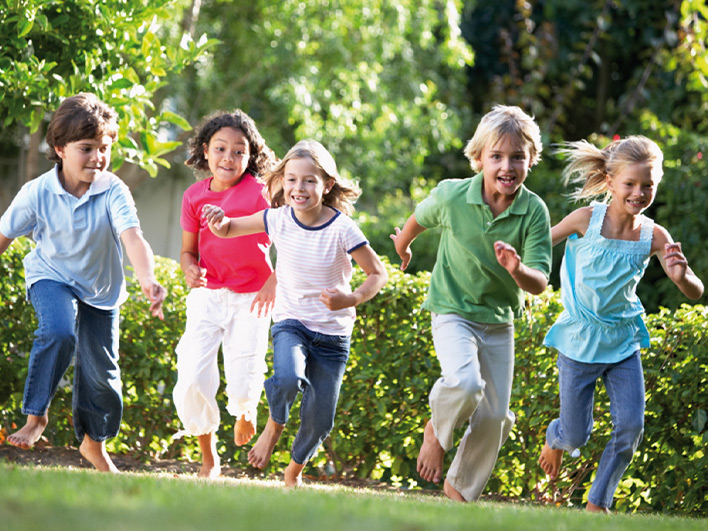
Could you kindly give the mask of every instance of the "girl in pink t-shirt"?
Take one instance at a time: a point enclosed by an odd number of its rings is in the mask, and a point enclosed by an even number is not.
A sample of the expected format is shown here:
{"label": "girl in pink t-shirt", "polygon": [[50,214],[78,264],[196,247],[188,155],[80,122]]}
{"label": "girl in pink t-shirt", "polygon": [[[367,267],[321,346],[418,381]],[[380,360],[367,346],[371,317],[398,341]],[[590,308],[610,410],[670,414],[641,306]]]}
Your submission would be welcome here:
{"label": "girl in pink t-shirt", "polygon": [[183,231],[180,263],[190,290],[186,300],[186,329],[176,349],[178,377],[173,396],[178,415],[184,427],[182,434],[197,436],[202,456],[201,477],[217,477],[220,473],[220,462],[216,447],[216,431],[221,421],[216,396],[220,381],[217,358],[220,344],[223,352],[228,412],[235,417],[234,440],[240,446],[249,442],[255,432],[257,407],[263,387],[271,310],[275,299],[275,278],[269,256],[270,240],[266,234],[257,234],[225,241],[213,235],[201,215],[204,204],[218,204],[230,216],[248,215],[268,207],[259,178],[277,161],[258,131],[253,120],[240,109],[230,113],[218,112],[206,118],[190,142],[190,155],[186,163],[198,172],[207,172],[207,177],[190,186],[184,193],[180,221]]}

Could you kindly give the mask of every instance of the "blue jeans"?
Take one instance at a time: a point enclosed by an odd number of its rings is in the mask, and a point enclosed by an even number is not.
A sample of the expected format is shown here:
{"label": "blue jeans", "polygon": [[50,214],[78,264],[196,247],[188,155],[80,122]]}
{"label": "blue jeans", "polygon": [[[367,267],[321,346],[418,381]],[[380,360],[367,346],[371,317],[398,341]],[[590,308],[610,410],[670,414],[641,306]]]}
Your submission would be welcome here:
{"label": "blue jeans", "polygon": [[334,336],[313,332],[296,320],[288,319],[275,323],[272,327],[274,358],[273,364],[274,374],[266,380],[264,385],[270,411],[270,416],[277,424],[286,425],[290,411],[299,391],[302,395],[300,409],[300,426],[292,446],[291,459],[301,465],[307,463],[328,435],[332,428],[341,384],[349,354],[350,336]]}
{"label": "blue jeans", "polygon": [[645,395],[643,372],[639,350],[629,357],[617,363],[597,364],[578,362],[560,354],[558,358],[560,401],[560,417],[550,423],[546,433],[546,440],[550,447],[573,453],[586,444],[589,439],[593,424],[592,415],[595,385],[598,378],[602,378],[610,400],[610,409],[613,425],[611,437],[604,450],[588,498],[590,502],[598,506],[608,508],[612,505],[614,493],[642,438],[644,425]]}
{"label": "blue jeans", "polygon": [[76,354],[72,401],[74,426],[78,440],[82,441],[85,434],[95,441],[100,442],[117,435],[122,417],[122,385],[118,363],[119,325],[119,309],[101,310],[88,305],[79,300],[68,285],[50,280],[40,280],[29,288],[29,297],[37,315],[38,325],[30,354],[28,374],[25,384],[22,412],[27,415],[41,416],[46,413],[60,381]]}

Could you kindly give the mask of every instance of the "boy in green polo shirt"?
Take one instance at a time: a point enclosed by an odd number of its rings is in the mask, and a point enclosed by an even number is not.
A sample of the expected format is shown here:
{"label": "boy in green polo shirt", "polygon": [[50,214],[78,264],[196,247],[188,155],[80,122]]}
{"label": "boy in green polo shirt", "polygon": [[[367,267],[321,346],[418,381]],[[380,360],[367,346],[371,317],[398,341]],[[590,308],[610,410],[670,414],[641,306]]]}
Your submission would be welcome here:
{"label": "boy in green polo shirt", "polygon": [[426,425],[417,467],[420,476],[427,481],[441,482],[444,453],[454,446],[453,430],[469,421],[444,483],[444,492],[450,499],[469,502],[479,498],[491,474],[499,452],[513,425],[516,416],[509,410],[514,360],[514,319],[520,315],[524,301],[524,291],[539,295],[546,288],[551,265],[550,217],[543,201],[523,185],[530,168],[539,161],[542,148],[539,128],[532,118],[517,107],[495,106],[481,121],[464,151],[477,175],[467,179],[442,181],[416,209],[402,229],[396,228],[392,237],[404,271],[412,256],[409,244],[427,228],[441,227],[442,233],[427,298],[422,306],[431,312],[434,344],[442,373],[430,393],[431,420]]}

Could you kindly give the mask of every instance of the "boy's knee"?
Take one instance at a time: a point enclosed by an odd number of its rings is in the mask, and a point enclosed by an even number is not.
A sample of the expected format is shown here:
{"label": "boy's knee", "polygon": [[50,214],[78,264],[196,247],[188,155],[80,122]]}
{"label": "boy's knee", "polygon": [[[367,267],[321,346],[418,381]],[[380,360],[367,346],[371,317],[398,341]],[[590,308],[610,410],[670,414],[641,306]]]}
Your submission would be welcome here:
{"label": "boy's knee", "polygon": [[483,396],[485,387],[485,382],[479,378],[478,374],[474,373],[463,373],[457,375],[456,382],[454,382],[454,386],[458,388],[464,395],[477,402],[479,402]]}
{"label": "boy's knee", "polygon": [[44,343],[58,345],[63,349],[74,350],[77,342],[77,337],[73,329],[61,327],[47,327],[40,332],[39,339]]}

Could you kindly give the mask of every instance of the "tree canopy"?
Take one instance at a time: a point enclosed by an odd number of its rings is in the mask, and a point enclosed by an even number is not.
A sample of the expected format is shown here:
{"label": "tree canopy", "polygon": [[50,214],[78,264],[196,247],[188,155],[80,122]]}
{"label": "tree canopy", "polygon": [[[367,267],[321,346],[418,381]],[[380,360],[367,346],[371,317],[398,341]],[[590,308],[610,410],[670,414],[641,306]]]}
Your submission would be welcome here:
{"label": "tree canopy", "polygon": [[187,32],[181,32],[171,22],[176,2],[168,0],[88,0],[60,1],[26,0],[17,1],[1,0],[0,5],[0,34],[4,36],[0,56],[0,120],[5,128],[20,124],[28,127],[32,133],[37,131],[48,112],[53,111],[64,97],[83,91],[93,92],[116,109],[120,117],[120,138],[113,164],[116,169],[125,161],[138,164],[152,175],[157,175],[157,165],[170,167],[163,155],[178,146],[174,141],[162,141],[158,129],[166,124],[189,129],[189,122],[171,110],[156,111],[153,101],[157,90],[165,84],[169,75],[178,73],[194,61],[216,42],[204,37],[195,42]]}

